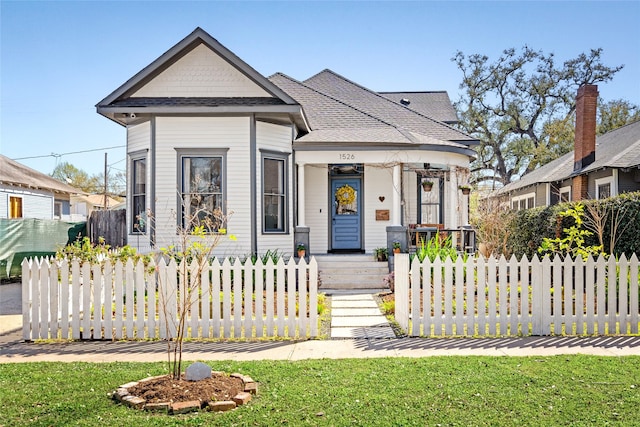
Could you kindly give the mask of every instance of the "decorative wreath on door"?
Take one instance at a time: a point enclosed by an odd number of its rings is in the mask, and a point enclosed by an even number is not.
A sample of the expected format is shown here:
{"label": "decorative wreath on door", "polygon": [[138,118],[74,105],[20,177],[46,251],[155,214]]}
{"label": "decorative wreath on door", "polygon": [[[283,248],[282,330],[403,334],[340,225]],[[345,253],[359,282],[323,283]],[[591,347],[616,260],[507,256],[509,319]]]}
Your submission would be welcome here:
{"label": "decorative wreath on door", "polygon": [[356,195],[355,189],[349,185],[345,184],[336,190],[335,196],[340,205],[350,205],[355,201]]}

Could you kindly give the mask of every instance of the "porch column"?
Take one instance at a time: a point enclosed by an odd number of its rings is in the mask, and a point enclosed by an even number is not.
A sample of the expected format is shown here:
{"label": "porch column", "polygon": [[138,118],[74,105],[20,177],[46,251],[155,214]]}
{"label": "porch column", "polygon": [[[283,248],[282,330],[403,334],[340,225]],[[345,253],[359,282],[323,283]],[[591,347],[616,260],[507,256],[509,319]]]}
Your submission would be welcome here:
{"label": "porch column", "polygon": [[297,225],[300,227],[306,227],[305,204],[305,163],[297,163],[298,168],[297,173]]}
{"label": "porch column", "polygon": [[393,168],[393,186],[392,201],[391,224],[393,226],[401,226],[401,190],[402,192],[401,183],[401,164],[396,164]]}

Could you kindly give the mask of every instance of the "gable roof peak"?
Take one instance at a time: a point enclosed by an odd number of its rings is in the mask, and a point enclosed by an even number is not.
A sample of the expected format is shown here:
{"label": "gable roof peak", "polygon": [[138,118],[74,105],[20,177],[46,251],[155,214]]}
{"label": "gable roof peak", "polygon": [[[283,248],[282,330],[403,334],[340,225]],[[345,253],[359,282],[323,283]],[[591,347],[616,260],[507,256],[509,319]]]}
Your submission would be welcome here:
{"label": "gable roof peak", "polygon": [[200,27],[196,27],[192,32],[168,50],[146,67],[137,73],[109,95],[95,105],[100,113],[100,108],[131,95],[181,58],[198,46],[203,44],[220,56],[239,71],[273,96],[280,99],[287,104],[292,105],[298,104],[292,98],[232,52]]}

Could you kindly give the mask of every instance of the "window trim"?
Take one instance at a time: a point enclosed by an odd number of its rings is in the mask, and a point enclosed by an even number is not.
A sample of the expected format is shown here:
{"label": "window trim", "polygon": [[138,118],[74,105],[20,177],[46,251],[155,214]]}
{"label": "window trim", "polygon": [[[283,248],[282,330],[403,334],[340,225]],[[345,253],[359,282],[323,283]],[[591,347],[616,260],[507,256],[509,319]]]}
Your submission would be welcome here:
{"label": "window trim", "polygon": [[[226,218],[227,206],[227,181],[228,177],[227,168],[227,162],[228,148],[175,148],[176,153],[177,167],[176,178],[177,182],[176,186],[177,192],[176,218],[178,227],[184,227],[183,187],[184,180],[183,159],[186,157],[197,158],[210,157],[208,158],[219,157],[221,160],[221,173],[222,177],[221,190],[221,208],[223,216]],[[216,232],[212,232],[208,234],[216,234]]]}
{"label": "window trim", "polygon": [[610,193],[609,197],[613,197],[617,195],[617,189],[615,185],[616,180],[614,178],[614,174],[609,176],[595,179],[595,195],[597,200],[601,199],[600,195],[599,186],[609,184],[610,186]]}
{"label": "window trim", "polygon": [[[289,227],[289,161],[290,153],[275,152],[275,151],[260,150],[261,154],[260,166],[261,178],[261,187],[260,194],[261,200],[260,204],[261,208],[261,231],[263,235],[286,235],[290,234]],[[266,230],[265,211],[265,205],[264,201],[265,197],[265,187],[264,164],[267,159],[272,160],[281,161],[283,165],[283,174],[282,181],[283,187],[283,221],[283,230]]]}
{"label": "window trim", "polygon": [[148,150],[136,151],[138,152],[129,153],[129,162],[131,174],[130,186],[129,190],[131,195],[130,208],[130,229],[128,233],[138,235],[146,235],[148,231],[148,218],[144,231],[137,230],[134,226],[136,222],[134,216],[134,211],[135,185],[135,173],[134,166],[136,161],[145,160],[145,189],[144,196],[145,214],[149,206],[148,205],[149,178],[148,159]]}
{"label": "window trim", "polygon": [[[514,210],[518,211],[523,210],[534,208],[536,205],[536,192],[531,192],[529,193],[528,193],[512,197],[511,198],[511,209]],[[525,199],[525,203],[528,204],[528,200],[530,199],[533,198],[533,202],[531,207],[527,206],[526,207],[521,209],[520,206],[520,202]],[[514,209],[514,203],[518,203],[518,207]]]}
{"label": "window trim", "polygon": [[563,203],[562,196],[562,194],[567,193],[568,193],[567,202],[571,202],[572,198],[572,187],[573,186],[569,185],[568,186],[564,186],[559,188],[558,195],[558,203]]}
{"label": "window trim", "polygon": [[[19,219],[24,218],[24,197],[20,195],[13,195],[9,194],[8,207],[8,218],[11,219]],[[11,200],[13,199],[20,200],[19,204],[20,212],[20,216],[13,216],[12,213],[13,213]]]}

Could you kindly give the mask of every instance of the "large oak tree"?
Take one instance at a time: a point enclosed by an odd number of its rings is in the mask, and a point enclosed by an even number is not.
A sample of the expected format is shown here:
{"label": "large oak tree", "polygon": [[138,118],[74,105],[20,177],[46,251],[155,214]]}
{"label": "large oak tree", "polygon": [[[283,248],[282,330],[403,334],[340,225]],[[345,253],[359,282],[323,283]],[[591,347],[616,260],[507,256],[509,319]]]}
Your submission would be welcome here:
{"label": "large oak tree", "polygon": [[461,129],[478,138],[481,142],[477,150],[478,158],[471,167],[475,182],[493,182],[499,186],[570,150],[576,94],[579,87],[585,84],[595,84],[610,81],[623,66],[608,67],[601,63],[601,49],[595,49],[557,65],[554,54],[546,54],[526,46],[519,50],[513,48],[505,50],[497,60],[491,62],[486,55],[476,54],[467,56],[459,50],[452,59],[463,73],[463,80],[460,86],[463,92],[455,106],[459,116]]}

